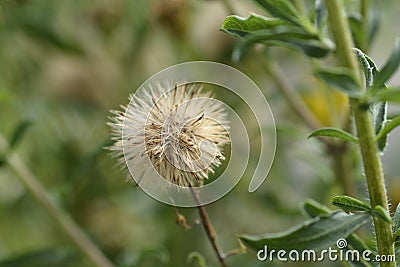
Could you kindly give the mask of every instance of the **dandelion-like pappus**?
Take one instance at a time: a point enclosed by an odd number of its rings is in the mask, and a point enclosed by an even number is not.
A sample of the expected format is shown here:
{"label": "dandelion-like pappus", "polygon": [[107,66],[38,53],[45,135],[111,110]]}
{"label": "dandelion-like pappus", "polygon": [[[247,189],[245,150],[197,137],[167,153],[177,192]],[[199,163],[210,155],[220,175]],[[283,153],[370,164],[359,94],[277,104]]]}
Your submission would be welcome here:
{"label": "dandelion-like pappus", "polygon": [[213,98],[211,94],[202,90],[202,86],[195,84],[175,84],[171,86],[158,85],[154,87],[148,87],[142,95],[135,94],[131,96],[130,103],[119,111],[111,111],[114,115],[109,124],[111,126],[114,143],[110,148],[120,160],[121,164],[143,166],[142,173],[134,174],[139,176],[139,181],[146,178],[146,162],[150,161],[152,165],[161,177],[174,184],[180,186],[190,187],[202,185],[210,173],[214,173],[214,169],[221,165],[224,156],[222,152],[224,146],[230,142],[226,114],[221,103]]}

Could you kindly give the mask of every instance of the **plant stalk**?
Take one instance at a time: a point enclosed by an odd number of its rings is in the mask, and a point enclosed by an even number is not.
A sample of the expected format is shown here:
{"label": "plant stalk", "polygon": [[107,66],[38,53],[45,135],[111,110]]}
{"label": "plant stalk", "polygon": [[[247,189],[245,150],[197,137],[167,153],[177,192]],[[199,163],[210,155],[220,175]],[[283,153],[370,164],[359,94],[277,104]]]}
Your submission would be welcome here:
{"label": "plant stalk", "polygon": [[198,193],[197,193],[195,188],[191,187],[190,187],[192,193],[195,200],[198,205],[197,207],[203,227],[215,253],[221,266],[222,267],[226,267],[228,266],[225,261],[225,257],[226,258],[224,254],[221,250],[218,245],[216,232],[215,231],[210,220],[207,212],[204,207],[201,203]]}
{"label": "plant stalk", "polygon": [[[103,253],[87,236],[71,217],[57,206],[50,199],[45,188],[40,183],[33,173],[30,170],[21,160],[17,155],[13,154],[5,157],[5,162],[20,178],[28,190],[58,223],[63,231],[69,236],[78,249],[79,248],[83,254],[87,256],[90,261],[97,267],[115,267],[111,262]],[[0,148],[3,148],[2,152],[7,151],[8,145],[4,137],[0,135]]]}
{"label": "plant stalk", "polygon": [[368,49],[368,44],[369,20],[369,16],[370,4],[370,0],[361,0],[360,7],[360,12],[362,16],[363,37],[363,39],[362,47],[359,48],[366,53]]}
{"label": "plant stalk", "polygon": [[[359,145],[363,162],[366,179],[370,198],[372,208],[380,204],[389,214],[388,204],[382,165],[377,145],[375,141],[375,134],[369,110],[362,107],[359,99],[351,99],[350,104],[354,115],[356,127],[360,145]],[[351,69],[358,74],[359,72],[357,63],[354,55],[352,52],[353,43],[350,32],[348,23],[345,17],[343,4],[341,0],[324,0],[328,11],[330,27],[336,44],[338,59],[342,65]],[[393,237],[390,224],[374,217],[374,225],[378,250],[380,255],[394,255]],[[395,267],[395,262],[381,262],[381,266],[388,267]],[[359,78],[359,84],[362,84]]]}

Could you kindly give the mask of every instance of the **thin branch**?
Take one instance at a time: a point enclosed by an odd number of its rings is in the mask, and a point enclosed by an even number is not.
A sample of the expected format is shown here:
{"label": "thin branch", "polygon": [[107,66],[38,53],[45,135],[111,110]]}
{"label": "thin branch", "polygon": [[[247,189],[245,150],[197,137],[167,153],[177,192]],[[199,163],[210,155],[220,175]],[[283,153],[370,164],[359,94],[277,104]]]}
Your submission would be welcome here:
{"label": "thin branch", "polygon": [[207,212],[204,207],[201,203],[198,193],[197,193],[195,188],[191,187],[190,186],[192,194],[195,200],[198,205],[197,207],[201,220],[204,229],[213,249],[217,257],[219,262],[222,267],[227,267],[227,265],[225,261],[225,257],[226,258],[224,254],[220,249],[217,242],[217,236],[215,231],[212,225]]}
{"label": "thin branch", "polygon": [[[40,183],[36,177],[17,155],[12,154],[5,157],[5,162],[17,175],[25,185],[30,192],[36,199],[58,223],[63,231],[70,237],[73,242],[88,258],[96,267],[115,267],[111,262],[101,251],[87,236],[71,217],[51,201],[44,187]],[[2,148],[2,152],[7,151],[8,145],[4,137],[0,134],[0,148]]]}

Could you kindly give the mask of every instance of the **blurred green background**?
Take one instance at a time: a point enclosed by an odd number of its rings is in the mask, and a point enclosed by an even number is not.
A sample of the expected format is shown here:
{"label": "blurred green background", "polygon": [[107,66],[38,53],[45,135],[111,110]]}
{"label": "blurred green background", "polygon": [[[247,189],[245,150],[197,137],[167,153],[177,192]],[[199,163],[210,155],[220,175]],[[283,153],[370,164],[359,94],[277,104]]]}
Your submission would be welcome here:
{"label": "blurred green background", "polygon": [[[117,266],[197,266],[195,262],[187,263],[187,255],[194,250],[205,256],[208,266],[218,266],[201,225],[194,225],[191,230],[185,230],[175,224],[175,209],[154,200],[125,180],[126,175],[103,148],[109,144],[109,129],[106,125],[110,110],[127,103],[128,96],[151,75],[171,65],[192,60],[209,60],[229,64],[241,70],[255,81],[267,96],[276,120],[278,135],[278,144],[276,158],[270,175],[260,190],[252,194],[247,193],[248,180],[244,179],[229,195],[207,207],[224,251],[239,247],[235,235],[239,233],[255,234],[282,230],[305,219],[298,210],[299,203],[310,197],[327,204],[332,196],[341,192],[334,180],[330,165],[320,144],[314,140],[305,140],[309,132],[288,107],[284,99],[267,76],[257,49],[249,53],[241,64],[232,64],[230,57],[236,40],[218,30],[225,16],[230,15],[222,1],[211,0],[0,0],[0,134],[9,139],[20,122],[29,121],[31,125],[13,152],[18,154],[46,188],[52,200],[72,217]],[[3,164],[0,169],[0,266],[93,266],[78,251],[47,212],[32,197],[12,170]],[[318,84],[311,75],[312,65],[301,55],[289,49],[272,49],[271,58],[279,63],[288,80],[295,85],[308,102],[321,104],[311,107],[323,123],[329,125],[331,120],[323,109],[326,95],[317,93]],[[381,65],[389,53],[396,36],[400,36],[400,6],[396,0],[372,1],[381,14],[381,28],[370,54]],[[400,202],[400,166],[398,162],[400,147],[400,135],[398,129],[390,137],[384,160],[388,188],[393,206]],[[250,251],[245,255],[239,255],[228,259],[229,266],[267,266],[257,261],[255,252]],[[230,0],[238,15],[246,16],[252,11],[263,14],[251,0]],[[366,198],[366,191],[361,172],[361,166],[357,166],[356,184],[360,196]],[[190,224],[197,219],[197,209],[180,209]],[[391,115],[400,113],[399,107],[391,107]],[[399,75],[391,84],[400,84]],[[356,0],[346,2],[350,5],[357,4]]]}

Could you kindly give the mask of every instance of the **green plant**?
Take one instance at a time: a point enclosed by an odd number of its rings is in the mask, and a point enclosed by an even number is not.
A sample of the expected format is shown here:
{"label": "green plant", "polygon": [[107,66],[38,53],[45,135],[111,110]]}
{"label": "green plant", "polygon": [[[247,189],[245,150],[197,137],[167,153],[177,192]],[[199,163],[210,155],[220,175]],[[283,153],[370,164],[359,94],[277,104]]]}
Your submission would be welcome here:
{"label": "green plant", "polygon": [[[368,221],[368,217],[372,216],[374,223],[378,255],[395,255],[395,245],[398,250],[398,227],[396,221],[399,216],[399,208],[391,220],[380,156],[385,148],[387,134],[399,125],[399,117],[387,120],[387,102],[399,102],[400,88],[388,88],[385,84],[397,69],[400,63],[400,45],[398,41],[389,59],[380,71],[366,51],[375,35],[376,28],[369,18],[369,1],[360,1],[360,13],[355,16],[346,16],[345,8],[341,0],[316,1],[310,16],[303,13],[287,0],[255,0],[272,17],[266,17],[254,14],[247,18],[228,16],[223,23],[221,30],[240,39],[233,55],[234,60],[239,61],[254,43],[261,43],[267,46],[284,46],[296,49],[315,62],[320,58],[333,54],[338,66],[315,67],[314,75],[329,87],[345,94],[349,100],[351,111],[349,115],[356,124],[356,135],[352,134],[347,120],[342,129],[331,127],[319,128],[309,116],[309,112],[300,99],[281,76],[277,76],[273,66],[269,63],[268,72],[287,97],[289,102],[313,131],[309,137],[318,137],[328,148],[331,154],[338,160],[344,159],[348,147],[347,142],[355,143],[360,149],[370,200],[370,206],[350,196],[340,196],[332,198],[332,204],[344,210],[332,212],[325,209],[318,210],[316,203],[307,202],[303,208],[313,218],[285,232],[256,236],[240,235],[240,239],[251,248],[260,249],[266,245],[271,249],[322,249],[332,245],[340,238],[348,237],[355,241],[354,231]],[[395,261],[381,262],[381,266],[395,266]],[[352,177],[348,175],[342,184],[344,188]],[[337,172],[338,181],[348,171]],[[357,248],[359,243],[350,242],[350,247]],[[361,262],[356,263],[364,266],[372,263]],[[345,187],[344,192],[350,195]],[[352,215],[344,213],[351,211]]]}

